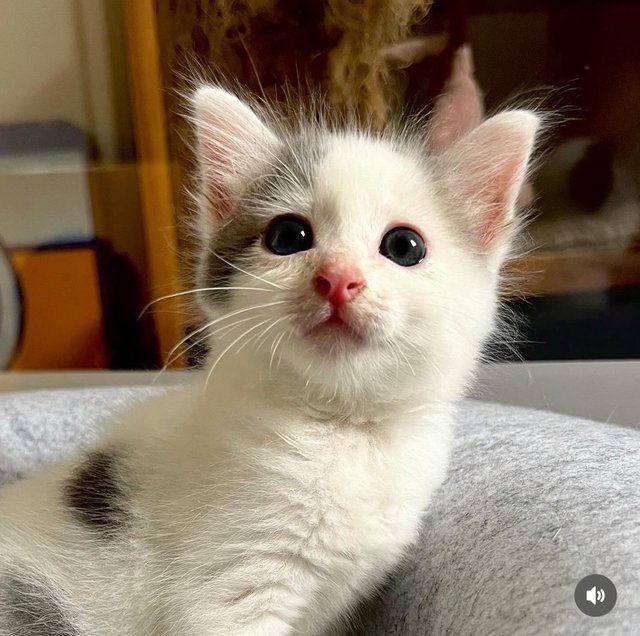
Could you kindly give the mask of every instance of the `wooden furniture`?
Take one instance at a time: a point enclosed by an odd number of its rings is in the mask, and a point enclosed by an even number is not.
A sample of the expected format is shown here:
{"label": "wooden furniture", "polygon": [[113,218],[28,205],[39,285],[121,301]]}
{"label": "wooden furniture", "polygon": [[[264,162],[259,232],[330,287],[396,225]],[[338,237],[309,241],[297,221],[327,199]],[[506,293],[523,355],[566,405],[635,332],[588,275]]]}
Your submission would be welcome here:
{"label": "wooden furniture", "polygon": [[[186,246],[176,229],[181,218],[183,175],[188,147],[182,133],[186,128],[177,99],[176,78],[183,72],[205,67],[221,44],[210,37],[211,20],[220,20],[220,7],[214,2],[190,5],[157,0],[123,0],[129,51],[131,86],[139,163],[140,187],[148,264],[149,290],[152,298],[184,292],[177,254]],[[537,86],[545,83],[565,87],[573,80],[586,86],[578,98],[567,89],[561,108],[575,98],[587,116],[584,124],[573,122],[571,132],[580,135],[593,129],[597,134],[624,137],[623,116],[609,116],[600,83],[607,80],[606,67],[622,55],[614,48],[634,30],[633,20],[623,19],[635,9],[622,3],[579,2],[555,3],[545,0],[487,0],[469,3],[472,42],[475,48],[479,82],[486,88],[488,109],[500,106],[524,81]],[[537,296],[603,291],[611,288],[640,286],[640,251],[633,249],[575,248],[558,251],[533,251],[511,265],[515,276],[514,295]],[[265,89],[268,95],[275,96],[280,78],[288,74],[287,60],[269,51],[265,59],[252,60],[242,34],[247,25],[240,24],[238,41],[224,47],[226,69],[252,90]],[[152,315],[157,329],[162,357],[184,336],[185,297],[177,295],[157,305]],[[511,13],[515,26],[506,39],[505,25],[492,24],[481,34],[477,26],[488,27],[487,17]],[[327,45],[319,31],[313,38],[302,39],[306,49],[296,48],[298,57]],[[530,75],[522,62],[512,64],[524,40],[531,43]],[[554,53],[569,29],[572,33],[567,54],[559,62]],[[633,62],[639,46],[626,43],[625,56]],[[605,26],[625,23],[625,38],[618,38],[614,29]],[[311,25],[322,17],[310,10],[302,17]],[[316,65],[311,69],[315,80],[322,81],[322,70]],[[629,100],[615,98],[616,108],[623,108]],[[534,46],[535,36],[547,49],[543,51]],[[278,28],[266,17],[270,32]],[[257,35],[251,46],[262,46]],[[299,34],[298,29],[289,24],[286,28]],[[583,63],[586,58],[593,60],[591,66]],[[542,19],[553,12],[553,19]],[[628,65],[625,72],[635,73]],[[577,12],[578,24],[572,17]]]}
{"label": "wooden furniture", "polygon": [[46,249],[23,249],[10,251],[15,272],[20,284],[23,307],[23,323],[20,341],[9,368],[14,370],[59,369],[98,369],[107,367],[107,352],[105,348],[102,301],[100,292],[96,250],[92,245]]}
{"label": "wooden furniture", "polygon": [[[183,292],[177,255],[176,219],[167,136],[166,116],[160,67],[160,53],[158,41],[155,4],[154,0],[123,0],[123,4],[126,26],[140,186],[140,192],[147,253],[149,290],[153,298]],[[161,308],[153,313],[162,358],[182,339],[182,296],[174,296],[163,302]],[[174,364],[180,365],[180,357]]]}
{"label": "wooden furniture", "polygon": [[613,288],[640,286],[640,250],[627,250],[582,248],[575,248],[559,251],[537,251],[515,261],[511,266],[517,280],[518,294],[526,296],[559,295],[603,291]]}
{"label": "wooden furniture", "polygon": [[[469,0],[470,32],[475,55],[477,79],[486,93],[485,99],[489,109],[501,108],[506,104],[539,104],[554,114],[542,144],[545,150],[556,148],[564,139],[591,138],[609,143],[629,163],[623,167],[633,173],[633,155],[638,156],[637,146],[640,142],[638,107],[640,96],[640,42],[636,34],[640,13],[637,3],[599,0],[554,2],[550,0]],[[609,289],[640,286],[640,253],[637,247],[597,247],[594,242],[592,247],[572,247],[555,251],[536,249],[511,265],[520,293],[533,296],[574,294],[605,291]],[[559,204],[556,215],[562,219],[564,212]],[[585,223],[590,221],[589,212],[584,212]],[[626,244],[634,244],[632,234]],[[539,203],[538,207],[545,215],[544,206]],[[640,200],[636,204],[640,216]]]}

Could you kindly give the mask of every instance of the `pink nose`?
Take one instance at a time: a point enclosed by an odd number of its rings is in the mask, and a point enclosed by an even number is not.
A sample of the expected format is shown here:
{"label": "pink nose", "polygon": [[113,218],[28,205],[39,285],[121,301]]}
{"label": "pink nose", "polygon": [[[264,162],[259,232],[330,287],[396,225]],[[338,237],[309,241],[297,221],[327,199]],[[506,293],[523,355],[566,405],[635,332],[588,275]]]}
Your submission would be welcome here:
{"label": "pink nose", "polygon": [[343,268],[327,267],[319,270],[314,281],[314,286],[317,293],[321,296],[326,298],[333,306],[338,307],[347,303],[360,293],[365,286],[365,284],[362,274],[355,268]]}

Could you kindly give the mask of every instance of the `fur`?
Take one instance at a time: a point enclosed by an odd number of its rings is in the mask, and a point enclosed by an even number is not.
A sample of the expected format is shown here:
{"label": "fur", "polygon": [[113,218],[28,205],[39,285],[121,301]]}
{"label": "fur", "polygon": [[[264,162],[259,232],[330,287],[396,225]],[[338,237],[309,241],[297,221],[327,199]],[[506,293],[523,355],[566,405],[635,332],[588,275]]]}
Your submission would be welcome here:
{"label": "fur", "polygon": [[[534,113],[514,111],[495,116],[433,157],[420,127],[376,135],[317,123],[290,129],[218,87],[202,87],[193,98],[199,167],[198,230],[201,246],[197,276],[199,303],[209,320],[195,335],[209,340],[210,357],[191,385],[148,400],[108,425],[103,439],[88,451],[0,491],[0,632],[3,636],[68,635],[322,635],[348,621],[359,601],[382,583],[414,539],[430,499],[445,477],[456,401],[469,383],[482,347],[495,324],[501,265],[508,254],[516,222],[513,210],[533,146],[538,120]],[[366,286],[344,309],[347,328],[313,331],[332,313],[327,301],[314,291],[314,278],[320,268],[333,263],[359,271]],[[264,232],[273,218],[284,213],[306,218],[313,229],[312,249],[280,257],[265,249]],[[404,268],[379,254],[380,237],[397,225],[415,228],[428,246],[424,262]]]}

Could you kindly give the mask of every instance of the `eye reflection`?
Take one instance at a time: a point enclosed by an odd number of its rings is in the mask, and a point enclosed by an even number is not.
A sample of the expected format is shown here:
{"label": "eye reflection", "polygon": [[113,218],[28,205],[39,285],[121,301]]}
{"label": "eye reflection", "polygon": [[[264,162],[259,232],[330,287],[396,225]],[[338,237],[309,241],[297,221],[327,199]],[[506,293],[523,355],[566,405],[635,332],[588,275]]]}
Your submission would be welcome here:
{"label": "eye reflection", "polygon": [[426,256],[426,246],[421,236],[415,231],[406,227],[398,227],[392,229],[384,235],[380,245],[380,253],[390,260],[403,267],[409,267],[420,263]]}
{"label": "eye reflection", "polygon": [[313,232],[309,223],[305,220],[296,216],[281,216],[274,219],[269,225],[265,234],[265,246],[273,253],[277,255],[286,256],[303,251],[309,250],[313,245]]}

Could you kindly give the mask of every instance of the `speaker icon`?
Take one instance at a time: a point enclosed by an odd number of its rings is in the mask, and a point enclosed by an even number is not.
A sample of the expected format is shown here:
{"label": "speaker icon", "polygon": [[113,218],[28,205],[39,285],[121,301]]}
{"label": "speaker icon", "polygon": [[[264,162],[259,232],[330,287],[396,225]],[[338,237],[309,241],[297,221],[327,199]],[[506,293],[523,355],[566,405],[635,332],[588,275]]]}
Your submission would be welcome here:
{"label": "speaker icon", "polygon": [[602,603],[605,599],[605,593],[604,589],[593,586],[592,588],[586,591],[586,600],[590,602],[595,606],[598,602]]}
{"label": "speaker icon", "polygon": [[574,600],[579,610],[584,614],[592,617],[603,616],[607,614],[615,607],[617,599],[617,591],[615,585],[610,579],[603,575],[597,574],[592,574],[582,578],[576,585],[574,593]]}

